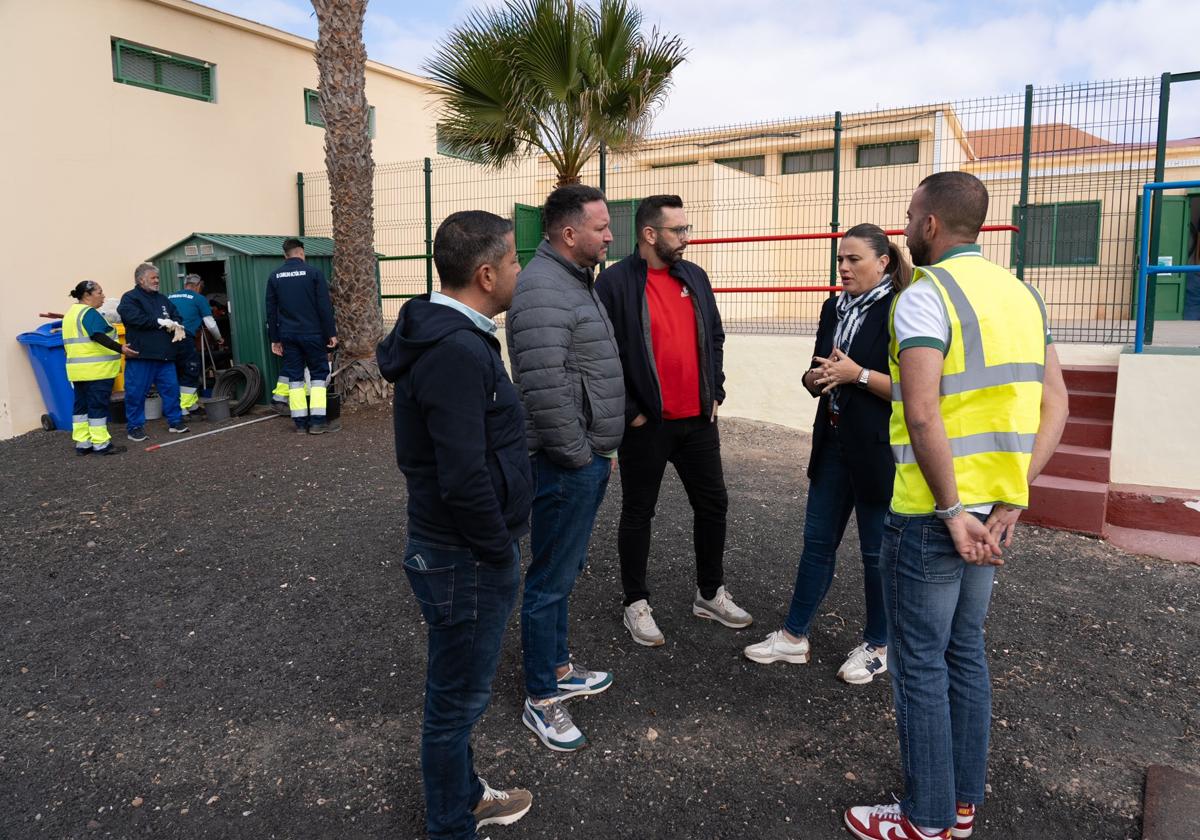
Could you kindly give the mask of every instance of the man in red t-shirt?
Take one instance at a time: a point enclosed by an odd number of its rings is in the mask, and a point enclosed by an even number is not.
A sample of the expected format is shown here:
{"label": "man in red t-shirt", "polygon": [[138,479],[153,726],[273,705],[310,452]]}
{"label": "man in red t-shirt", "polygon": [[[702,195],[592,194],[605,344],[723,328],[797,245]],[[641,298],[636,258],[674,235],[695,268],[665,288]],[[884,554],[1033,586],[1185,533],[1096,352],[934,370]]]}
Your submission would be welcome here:
{"label": "man in red t-shirt", "polygon": [[737,629],[750,625],[753,617],[734,602],[724,585],[723,555],[726,532],[727,495],[721,463],[717,410],[725,398],[723,364],[724,334],[708,275],[697,265],[682,259],[691,232],[681,198],[662,194],[644,199],[636,211],[637,251],[600,274],[595,287],[613,323],[625,380],[627,427],[618,453],[623,503],[617,539],[624,596],[624,622],[637,644],[659,646],[665,641],[652,616],[646,580],[652,521],[666,464],[673,463],[692,505],[697,587],[693,601],[693,614]]}

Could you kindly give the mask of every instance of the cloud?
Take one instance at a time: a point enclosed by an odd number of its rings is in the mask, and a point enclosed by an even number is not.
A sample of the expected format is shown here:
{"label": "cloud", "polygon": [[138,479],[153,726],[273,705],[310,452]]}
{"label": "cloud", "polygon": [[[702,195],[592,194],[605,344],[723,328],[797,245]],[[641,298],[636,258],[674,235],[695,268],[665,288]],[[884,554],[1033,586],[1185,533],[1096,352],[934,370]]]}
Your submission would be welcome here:
{"label": "cloud", "polygon": [[311,39],[316,38],[317,24],[311,5],[301,0],[203,0],[206,4],[225,12]]}

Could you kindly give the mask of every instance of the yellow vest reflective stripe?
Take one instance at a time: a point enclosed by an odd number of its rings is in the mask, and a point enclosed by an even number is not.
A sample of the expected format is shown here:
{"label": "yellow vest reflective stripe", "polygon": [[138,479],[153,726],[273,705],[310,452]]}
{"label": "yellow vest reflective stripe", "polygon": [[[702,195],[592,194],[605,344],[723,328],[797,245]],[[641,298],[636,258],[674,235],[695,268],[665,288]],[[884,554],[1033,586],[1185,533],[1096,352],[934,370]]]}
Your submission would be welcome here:
{"label": "yellow vest reflective stripe", "polygon": [[[93,308],[85,304],[78,303],[70,307],[62,320],[62,334],[66,356],[66,370],[69,381],[91,381],[115,378],[120,371],[121,355],[91,340],[83,326],[84,315]],[[110,327],[106,334],[115,341],[117,337],[116,330]]]}
{"label": "yellow vest reflective stripe", "polygon": [[[1046,316],[1044,305],[1034,289],[1000,267],[979,257],[966,256],[916,270],[914,281],[925,279],[932,283],[944,304],[951,332],[940,381],[940,409],[952,453],[960,501],[967,506],[1001,502],[1018,507],[1028,507],[1028,468],[1038,428],[1045,366]],[[928,514],[935,508],[934,498],[917,463],[903,414],[898,344],[893,325],[889,359],[893,385],[890,437],[897,468],[891,507],[897,513],[913,515]]]}

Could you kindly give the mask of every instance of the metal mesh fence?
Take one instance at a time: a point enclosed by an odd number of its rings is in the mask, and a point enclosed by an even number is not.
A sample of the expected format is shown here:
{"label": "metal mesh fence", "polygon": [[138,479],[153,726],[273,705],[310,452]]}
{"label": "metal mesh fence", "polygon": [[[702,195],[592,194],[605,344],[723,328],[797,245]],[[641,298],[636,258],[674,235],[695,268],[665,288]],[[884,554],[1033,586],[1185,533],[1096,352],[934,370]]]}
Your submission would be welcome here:
{"label": "metal mesh fence", "polygon": [[[986,257],[1023,275],[1043,292],[1058,341],[1123,342],[1130,340],[1139,188],[1153,173],[1158,98],[1157,79],[1132,80],[1036,88],[1008,96],[655,135],[634,152],[593,159],[581,179],[607,191],[614,234],[609,261],[626,256],[634,246],[634,208],[646,195],[670,193],[683,197],[693,231],[687,257],[703,266],[712,278],[727,330],[758,333],[806,333],[814,331],[820,306],[835,275],[836,233],[864,221],[897,231],[904,226],[908,199],[921,179],[934,172],[961,168],[982,178],[992,196],[987,229],[980,238]],[[484,209],[515,220],[518,248],[526,258],[541,237],[539,206],[557,181],[549,162],[532,156],[498,171],[443,155],[429,160],[377,166],[375,180],[376,247],[391,258],[381,263],[384,318],[391,321],[404,297],[424,292],[433,277],[426,240],[444,217],[459,209]],[[328,235],[331,226],[326,175],[304,173],[303,216],[308,235]]]}

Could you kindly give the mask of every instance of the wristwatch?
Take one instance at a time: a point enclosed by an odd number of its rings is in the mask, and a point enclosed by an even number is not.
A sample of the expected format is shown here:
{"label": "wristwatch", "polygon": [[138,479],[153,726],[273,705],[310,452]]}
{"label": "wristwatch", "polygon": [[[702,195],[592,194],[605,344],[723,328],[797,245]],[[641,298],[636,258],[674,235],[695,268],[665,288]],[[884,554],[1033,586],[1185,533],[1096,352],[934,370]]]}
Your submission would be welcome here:
{"label": "wristwatch", "polygon": [[870,370],[862,366],[862,368],[857,381],[857,387],[864,389],[868,388],[870,376]]}
{"label": "wristwatch", "polygon": [[954,505],[944,510],[935,508],[934,512],[937,518],[944,520],[954,519],[964,511],[964,507],[960,501],[955,503]]}

